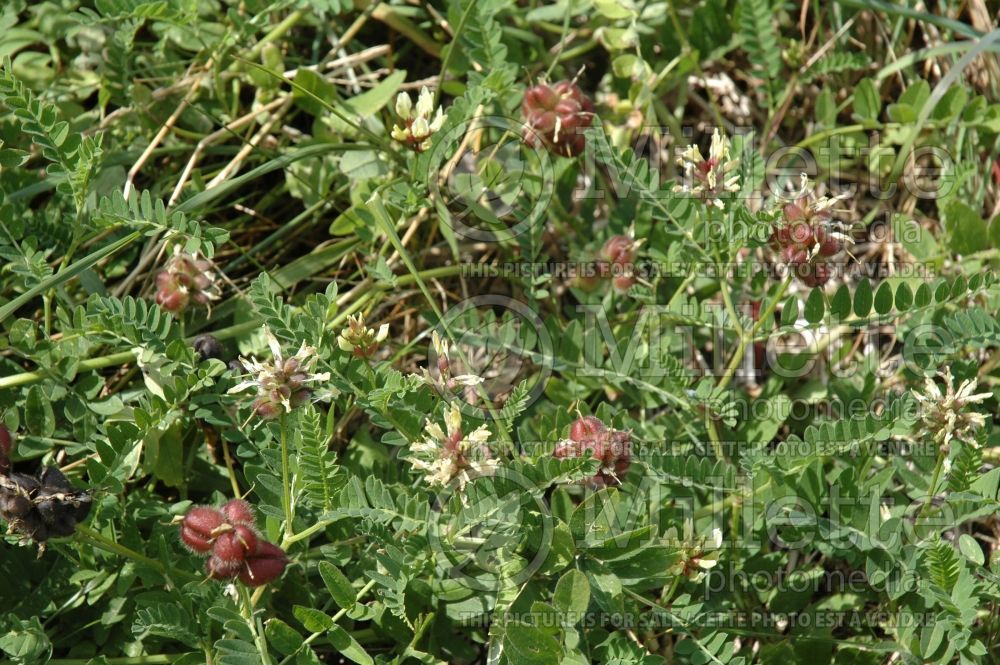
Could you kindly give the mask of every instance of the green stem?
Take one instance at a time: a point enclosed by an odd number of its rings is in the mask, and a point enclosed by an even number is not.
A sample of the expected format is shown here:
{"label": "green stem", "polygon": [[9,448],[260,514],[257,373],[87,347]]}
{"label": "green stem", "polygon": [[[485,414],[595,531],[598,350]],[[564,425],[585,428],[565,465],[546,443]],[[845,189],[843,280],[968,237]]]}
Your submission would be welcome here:
{"label": "green stem", "polygon": [[[77,367],[77,373],[102,369],[123,364],[135,360],[135,355],[131,350],[80,361]],[[0,390],[31,384],[44,380],[49,375],[44,371],[31,371],[0,378]],[[212,333],[220,341],[241,335],[259,327],[260,323],[256,321],[250,321],[231,326]],[[189,343],[193,341],[193,337],[186,339]]]}
{"label": "green stem", "polygon": [[712,445],[713,453],[717,461],[726,461],[725,453],[723,449],[720,435],[718,433],[716,423],[713,416],[709,413],[708,420],[707,429],[710,441]]}
{"label": "green stem", "polygon": [[282,500],[285,519],[284,531],[286,540],[294,535],[290,480],[290,472],[289,457],[287,437],[287,427],[288,423],[286,415],[282,415],[280,421],[280,441],[282,473]]}
{"label": "green stem", "polygon": [[937,486],[943,470],[944,462],[947,456],[946,450],[942,447],[939,451],[938,457],[929,487],[927,496],[923,505],[918,515],[918,519],[923,516],[925,512],[929,509],[932,503],[933,499],[937,492]]}
{"label": "green stem", "polygon": [[[187,654],[156,654],[154,655],[149,655],[129,657],[104,658],[100,661],[111,665],[164,665],[173,663]],[[88,665],[94,662],[94,659],[88,658],[69,658],[65,659],[53,659],[46,661],[50,665]]]}
{"label": "green stem", "polygon": [[280,22],[259,41],[251,49],[247,54],[247,59],[253,59],[258,58],[266,44],[276,41],[282,37],[297,24],[304,14],[303,10],[295,10]]}
{"label": "green stem", "polygon": [[245,620],[254,638],[254,642],[261,659],[262,665],[271,665],[272,661],[268,652],[268,648],[262,625],[261,626],[259,619],[254,616],[253,604],[248,590],[244,585],[239,585],[239,592],[241,600],[242,612]]}
{"label": "green stem", "polygon": [[749,331],[742,335],[735,351],[717,387],[720,391],[728,386],[735,374],[736,370],[741,362],[747,345],[753,341],[765,322],[770,321],[779,303],[790,285],[792,278],[791,272],[781,284],[772,301],[767,308],[759,317]]}
{"label": "green stem", "polygon": [[[728,386],[741,362],[746,348],[753,341],[765,322],[771,319],[776,308],[791,282],[792,277],[790,273],[782,283],[768,307],[748,331],[743,331],[739,338],[739,343],[716,388],[720,392]],[[722,444],[713,415],[709,412],[708,416],[707,430],[715,458],[720,461],[726,460]],[[724,298],[727,302],[727,310],[731,311],[731,316],[735,317],[735,310],[726,295],[726,288],[725,284],[720,284]]]}
{"label": "green stem", "polygon": [[76,533],[92,544],[106,551],[134,560],[150,567],[169,577],[173,576],[182,578],[189,581],[201,581],[200,577],[190,573],[171,568],[159,561],[145,556],[106,537],[102,534],[82,524],[76,526]]}
{"label": "green stem", "polygon": [[478,3],[470,2],[461,16],[453,34],[453,38],[443,59],[439,77],[439,82],[434,91],[434,105],[436,106],[439,100],[441,88],[447,79],[448,68],[450,64],[455,50],[459,45],[459,40],[471,13]]}

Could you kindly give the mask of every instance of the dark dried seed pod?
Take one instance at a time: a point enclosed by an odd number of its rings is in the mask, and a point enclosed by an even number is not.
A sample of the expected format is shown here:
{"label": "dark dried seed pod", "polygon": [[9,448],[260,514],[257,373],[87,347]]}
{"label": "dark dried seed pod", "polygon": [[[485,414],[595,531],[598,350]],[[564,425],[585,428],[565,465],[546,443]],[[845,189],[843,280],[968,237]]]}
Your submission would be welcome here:
{"label": "dark dried seed pod", "polygon": [[50,537],[68,537],[73,535],[77,523],[71,514],[62,513],[53,521],[46,521],[46,526]]}
{"label": "dark dried seed pod", "polygon": [[59,521],[65,515],[61,502],[54,498],[49,498],[35,502],[35,507],[38,514],[46,524],[51,525]]}
{"label": "dark dried seed pod", "polygon": [[29,475],[18,473],[11,473],[8,478],[17,485],[23,493],[29,496],[33,495],[40,487],[39,481],[34,477]]}
{"label": "dark dried seed pod", "polygon": [[72,510],[71,514],[77,523],[82,522],[88,517],[92,506],[92,497],[88,494],[77,495],[74,505],[72,503]]}
{"label": "dark dried seed pod", "polygon": [[213,336],[209,334],[202,334],[195,338],[192,345],[201,360],[213,359],[224,360],[225,350],[222,344]]}
{"label": "dark dried seed pod", "polygon": [[11,528],[14,532],[38,542],[43,542],[47,540],[49,535],[47,526],[37,512],[32,511],[23,517],[15,520],[11,522]]}
{"label": "dark dried seed pod", "polygon": [[33,503],[26,497],[19,494],[15,494],[6,492],[0,493],[0,513],[4,518],[9,521],[26,516],[33,510]]}
{"label": "dark dried seed pod", "polygon": [[56,467],[52,466],[47,466],[41,473],[39,477],[40,483],[47,488],[60,492],[72,492],[73,488],[66,476]]}

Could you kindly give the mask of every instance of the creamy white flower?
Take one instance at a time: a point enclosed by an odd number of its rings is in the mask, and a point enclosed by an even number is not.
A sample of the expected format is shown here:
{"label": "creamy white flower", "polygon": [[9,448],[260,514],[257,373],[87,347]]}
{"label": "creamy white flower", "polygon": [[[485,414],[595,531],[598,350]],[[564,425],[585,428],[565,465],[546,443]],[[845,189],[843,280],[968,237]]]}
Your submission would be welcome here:
{"label": "creamy white flower", "polygon": [[377,331],[367,327],[362,314],[358,314],[348,317],[348,324],[342,331],[337,339],[338,347],[359,357],[366,358],[370,357],[381,343],[387,338],[389,330],[389,324],[382,324]]}
{"label": "creamy white flower", "polygon": [[254,402],[254,412],[264,418],[272,418],[278,416],[282,411],[289,412],[296,406],[308,400],[311,395],[311,389],[307,384],[330,380],[329,372],[316,373],[312,372],[319,360],[316,349],[303,342],[294,356],[284,357],[280,343],[273,333],[265,327],[264,333],[273,358],[269,361],[263,361],[253,358],[240,357],[239,361],[250,374],[250,378],[239,383],[229,390],[228,394],[237,393],[253,388],[257,388],[258,394]]}
{"label": "creamy white flower", "polygon": [[451,347],[448,341],[442,338],[437,331],[432,331],[431,338],[438,372],[436,376],[432,375],[428,368],[422,368],[422,377],[424,381],[442,393],[449,391],[459,385],[469,387],[473,387],[483,382],[484,378],[471,374],[464,374],[455,376],[451,375],[452,362],[450,355]]}
{"label": "creamy white flower", "polygon": [[430,116],[433,110],[433,96],[425,85],[421,89],[416,106],[416,115],[422,117],[426,117]]}
{"label": "creamy white flower", "polygon": [[694,537],[693,532],[693,524],[689,521],[685,521],[683,533],[679,538],[675,527],[671,527],[664,535],[665,540],[671,545],[679,547],[681,557],[673,571],[676,575],[683,575],[696,582],[704,578],[707,572],[714,568],[718,563],[723,543],[723,535],[721,529],[713,528],[709,537]]}
{"label": "creamy white flower", "polygon": [[390,134],[394,140],[405,143],[415,150],[421,152],[429,148],[431,143],[430,139],[433,134],[441,129],[445,121],[445,117],[441,108],[434,109],[434,96],[426,87],[422,87],[415,106],[407,93],[400,93],[397,97],[395,108],[398,116],[403,122],[402,126],[394,124]]}
{"label": "creamy white flower", "polygon": [[426,438],[410,446],[409,462],[414,470],[423,472],[425,480],[432,486],[444,487],[455,481],[460,492],[473,478],[494,474],[498,462],[492,458],[488,446],[491,436],[489,429],[486,425],[480,426],[467,435],[463,434],[461,410],[454,404],[445,414],[445,431],[435,422],[428,419],[425,425]]}
{"label": "creamy white flower", "polygon": [[730,159],[730,142],[716,127],[711,140],[709,158],[705,158],[696,145],[689,145],[678,157],[677,164],[684,169],[684,184],[675,186],[674,191],[688,193],[708,201],[712,205],[722,209],[723,203],[720,197],[726,193],[739,192],[739,175],[732,173],[739,167],[739,159]]}
{"label": "creamy white flower", "polygon": [[932,377],[925,377],[925,387],[923,392],[911,391],[923,408],[921,423],[940,445],[947,447],[955,437],[963,437],[985,424],[987,418],[984,414],[973,411],[964,411],[966,406],[982,402],[992,397],[993,392],[975,393],[978,383],[976,378],[964,380],[956,391],[950,367],[946,366],[944,372],[938,372],[946,387],[943,392]]}
{"label": "creamy white flower", "polygon": [[411,118],[412,108],[412,103],[409,95],[404,92],[397,96],[395,108],[397,115],[403,120],[407,120]]}

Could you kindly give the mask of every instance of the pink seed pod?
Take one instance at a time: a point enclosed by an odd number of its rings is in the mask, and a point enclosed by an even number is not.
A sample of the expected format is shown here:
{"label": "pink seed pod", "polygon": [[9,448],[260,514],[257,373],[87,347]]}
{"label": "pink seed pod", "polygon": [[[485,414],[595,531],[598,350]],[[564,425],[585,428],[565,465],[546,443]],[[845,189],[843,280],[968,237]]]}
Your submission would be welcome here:
{"label": "pink seed pod", "polygon": [[219,535],[212,548],[212,556],[228,563],[233,562],[240,563],[244,561],[247,555],[257,551],[258,543],[258,538],[252,529],[243,525],[237,525],[231,530]]}
{"label": "pink seed pod", "polygon": [[[187,291],[182,289],[180,286],[173,283],[174,281],[170,275],[166,273],[159,273],[157,280],[158,285],[160,285],[155,298],[157,304],[163,309],[167,311],[176,313],[184,309],[188,304],[190,297]],[[171,284],[167,287],[160,284]]]}
{"label": "pink seed pod", "polygon": [[607,432],[607,428],[602,421],[593,416],[583,416],[572,423],[570,427],[570,437],[573,441],[580,442],[593,440],[598,436]]}
{"label": "pink seed pod", "polygon": [[528,89],[525,93],[522,103],[522,112],[527,126],[524,133],[524,141],[531,146],[543,145],[553,152],[566,156],[576,156],[582,153],[585,147],[585,137],[578,130],[584,129],[592,124],[594,116],[594,106],[577,85],[569,81],[561,81],[554,84],[539,84]]}
{"label": "pink seed pod", "polygon": [[234,525],[244,525],[253,528],[256,524],[254,511],[248,502],[240,499],[235,499],[228,502],[221,507],[221,511],[227,521]]}
{"label": "pink seed pod", "polygon": [[570,439],[561,441],[552,452],[555,458],[568,458],[589,456],[600,461],[600,467],[596,475],[584,482],[593,487],[602,487],[613,484],[618,484],[630,466],[631,456],[631,437],[629,432],[610,429],[594,416],[586,416],[574,421],[570,429]]}
{"label": "pink seed pod", "polygon": [[615,290],[620,293],[626,293],[637,281],[634,277],[626,275],[620,275],[622,276],[617,276],[612,279],[612,285]]}
{"label": "pink seed pod", "polygon": [[198,553],[208,553],[216,536],[215,530],[223,525],[224,521],[222,513],[214,508],[206,506],[196,506],[188,511],[181,524],[180,535],[183,544],[192,551]]}
{"label": "pink seed pod", "polygon": [[251,587],[256,587],[264,585],[280,577],[287,565],[287,557],[284,551],[277,546],[267,541],[259,541],[256,553],[247,559],[239,572],[239,578],[242,583]]}
{"label": "pink seed pod", "polygon": [[632,238],[624,235],[617,235],[610,238],[603,246],[600,252],[601,258],[614,263],[623,264],[634,262],[635,257],[635,243]]}
{"label": "pink seed pod", "polygon": [[243,564],[241,561],[225,561],[213,555],[206,560],[205,569],[209,578],[219,580],[228,580],[232,579],[238,575]]}
{"label": "pink seed pod", "polygon": [[0,424],[0,473],[9,471],[10,467],[10,456],[14,447],[14,440],[12,435],[6,427]]}

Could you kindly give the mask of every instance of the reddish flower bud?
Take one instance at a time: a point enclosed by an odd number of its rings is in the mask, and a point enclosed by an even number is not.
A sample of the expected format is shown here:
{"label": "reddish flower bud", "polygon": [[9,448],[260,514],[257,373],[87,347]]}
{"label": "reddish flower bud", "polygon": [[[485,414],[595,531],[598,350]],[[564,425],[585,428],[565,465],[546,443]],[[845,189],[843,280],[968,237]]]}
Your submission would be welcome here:
{"label": "reddish flower bud", "polygon": [[211,263],[177,249],[167,262],[166,266],[156,277],[157,292],[156,301],[163,309],[175,313],[185,309],[192,300],[199,304],[206,304],[219,297],[214,282],[215,278]]}
{"label": "reddish flower bud", "polygon": [[261,586],[270,582],[281,576],[287,564],[287,557],[284,551],[277,546],[267,541],[259,541],[256,553],[247,559],[239,572],[239,580],[247,586],[256,587]]}
{"label": "reddish flower bud", "polygon": [[244,525],[252,528],[256,524],[253,510],[249,503],[243,500],[235,499],[228,502],[221,507],[221,511],[227,521],[234,525]]}
{"label": "reddish flower bud", "polygon": [[817,197],[812,192],[782,207],[784,224],[774,230],[770,239],[770,246],[779,254],[780,260],[788,264],[790,269],[808,286],[821,286],[829,280],[833,271],[826,259],[840,252],[842,248],[842,242],[831,229],[831,199]]}
{"label": "reddish flower bud", "polygon": [[188,305],[189,297],[186,292],[181,291],[159,290],[156,295],[156,303],[163,309],[170,312],[178,312],[184,309]]}
{"label": "reddish flower bud", "polygon": [[210,550],[217,534],[213,532],[224,524],[223,514],[214,508],[205,506],[198,506],[191,509],[185,516],[181,524],[180,535],[182,541],[192,552],[206,553]]}

